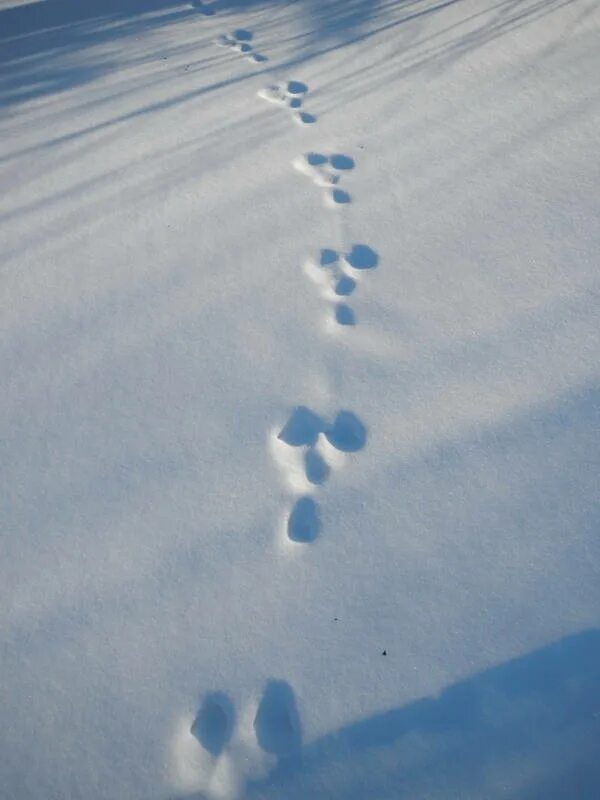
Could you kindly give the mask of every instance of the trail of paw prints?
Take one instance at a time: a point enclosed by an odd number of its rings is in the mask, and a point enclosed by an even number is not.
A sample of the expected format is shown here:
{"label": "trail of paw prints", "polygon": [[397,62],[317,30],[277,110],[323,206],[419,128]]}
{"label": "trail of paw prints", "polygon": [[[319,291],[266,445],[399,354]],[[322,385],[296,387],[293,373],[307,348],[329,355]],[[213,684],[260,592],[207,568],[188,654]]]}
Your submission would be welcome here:
{"label": "trail of paw prints", "polygon": [[213,42],[218,46],[231,49],[239,53],[248,60],[254,63],[261,63],[268,60],[266,56],[255,51],[251,42],[253,35],[250,31],[243,29],[236,29],[233,33],[220,35]]}
{"label": "trail of paw prints", "polygon": [[281,430],[273,436],[272,443],[273,454],[291,489],[297,497],[286,517],[285,528],[287,537],[293,542],[306,543],[314,541],[320,533],[321,524],[318,504],[311,495],[326,482],[332,471],[342,465],[347,454],[355,453],[364,448],[367,438],[367,429],[355,414],[347,410],[340,410],[332,421],[328,421],[305,406],[296,407]]}
{"label": "trail of paw prints", "polygon": [[319,289],[323,297],[333,303],[333,319],[337,325],[346,326],[354,326],[356,322],[355,314],[344,298],[348,298],[354,293],[364,271],[374,269],[378,264],[378,255],[373,249],[364,244],[354,244],[347,253],[343,253],[329,248],[322,249],[315,255],[308,258],[304,264],[304,272]]}
{"label": "trail of paw prints", "polygon": [[182,790],[197,792],[212,800],[231,800],[242,795],[247,782],[263,777],[279,765],[292,758],[300,751],[302,744],[300,719],[293,690],[287,682],[280,680],[269,680],[264,687],[259,701],[253,700],[240,714],[236,714],[234,705],[226,694],[219,691],[206,694],[195,717],[182,720],[174,743],[175,780]]}
{"label": "trail of paw prints", "polygon": [[304,110],[303,106],[305,98],[308,92],[308,86],[304,83],[299,81],[292,80],[270,84],[258,91],[258,96],[265,100],[288,110],[296,122],[302,125],[316,123],[316,117],[312,114]]}
{"label": "trail of paw prints", "polygon": [[293,161],[294,168],[308,177],[318,186],[325,189],[325,204],[331,207],[348,204],[352,201],[349,193],[341,188],[339,184],[341,178],[344,173],[353,169],[356,164],[351,157],[341,154],[326,155],[318,152],[310,152],[300,156]]}

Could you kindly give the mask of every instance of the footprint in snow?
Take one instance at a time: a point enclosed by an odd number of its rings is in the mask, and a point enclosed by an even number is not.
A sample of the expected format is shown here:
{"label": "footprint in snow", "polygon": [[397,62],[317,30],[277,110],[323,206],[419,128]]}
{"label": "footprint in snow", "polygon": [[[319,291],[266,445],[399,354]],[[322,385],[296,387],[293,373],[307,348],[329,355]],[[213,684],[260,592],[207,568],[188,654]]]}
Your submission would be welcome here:
{"label": "footprint in snow", "polygon": [[287,682],[278,680],[272,680],[267,683],[254,720],[254,727],[257,741],[262,750],[281,758],[289,756],[301,748],[301,727],[293,690]]}
{"label": "footprint in snow", "polygon": [[337,323],[343,326],[355,326],[355,314],[346,302],[342,302],[340,298],[346,298],[353,294],[361,277],[361,273],[367,270],[374,269],[378,264],[379,259],[377,253],[366,244],[354,244],[346,254],[327,248],[321,250],[314,256],[309,257],[304,264],[304,271],[311,281],[317,285],[323,297],[334,303],[334,316]]}
{"label": "footprint in snow", "polygon": [[[256,711],[253,725],[258,746],[265,752],[280,757],[287,756],[301,747],[301,727],[293,690],[287,682],[280,680],[269,680],[266,685]],[[191,734],[212,757],[220,756],[232,737],[235,719],[233,704],[223,692],[212,692],[207,694],[198,714],[191,727]]]}
{"label": "footprint in snow", "polygon": [[273,453],[293,490],[301,495],[296,501],[288,515],[286,525],[287,536],[292,542],[307,543],[314,541],[320,533],[321,525],[318,504],[309,494],[326,482],[333,468],[338,467],[346,454],[357,452],[365,446],[367,437],[366,427],[354,413],[346,410],[339,411],[330,423],[303,405],[293,410],[288,420],[273,441]]}
{"label": "footprint in snow", "polygon": [[343,172],[351,171],[355,165],[354,161],[351,157],[341,154],[335,154],[327,155],[315,152],[311,152],[301,155],[293,161],[293,166],[300,172],[313,180],[316,185],[326,189],[325,204],[333,207],[350,203],[351,199],[350,195],[338,185]]}
{"label": "footprint in snow", "polygon": [[[332,449],[341,453],[357,452],[366,445],[367,433],[365,426],[354,413],[346,410],[339,411],[331,423],[304,406],[298,406],[293,411],[288,420],[277,436],[277,440],[292,448],[306,448],[307,455],[322,462],[324,466],[317,468],[313,465],[306,469],[306,476],[310,483],[320,485],[329,474],[328,461],[336,461]],[[304,463],[306,468],[309,459],[305,458]],[[318,475],[319,479],[314,478]]]}
{"label": "footprint in snow", "polygon": [[201,1],[203,0],[191,0],[190,5],[191,7],[206,16],[211,16],[215,14],[215,10]]}
{"label": "footprint in snow", "polygon": [[173,742],[174,776],[181,788],[185,788],[188,798],[204,797],[208,800],[221,800],[240,796],[247,782],[264,775],[290,759],[301,749],[302,741],[300,721],[293,690],[286,681],[270,679],[265,685],[260,700],[236,715],[233,705],[228,696],[219,690],[207,693],[193,722],[188,719],[179,726]]}
{"label": "footprint in snow", "polygon": [[304,83],[292,80],[285,82],[281,82],[269,85],[259,90],[258,95],[266,101],[290,110],[295,121],[301,124],[311,124],[316,122],[316,117],[302,109],[305,97],[308,92],[308,86]]}
{"label": "footprint in snow", "polygon": [[290,540],[295,542],[304,543],[309,543],[315,540],[319,534],[320,526],[319,512],[317,504],[311,497],[306,496],[300,498],[295,504],[290,513],[287,523],[287,533]]}
{"label": "footprint in snow", "polygon": [[234,717],[234,712],[232,704],[228,697],[220,692],[214,692],[206,695],[201,707],[191,727],[190,732],[211,756],[219,756],[230,739],[233,727]]}
{"label": "footprint in snow", "polygon": [[342,326],[348,326],[350,327],[355,326],[356,322],[355,315],[352,309],[345,303],[340,303],[335,308],[335,319],[338,324]]}
{"label": "footprint in snow", "polygon": [[220,35],[213,42],[218,46],[228,48],[234,50],[242,55],[248,60],[254,63],[259,63],[267,61],[267,57],[255,51],[251,43],[253,36],[250,31],[243,29],[236,29],[233,33]]}

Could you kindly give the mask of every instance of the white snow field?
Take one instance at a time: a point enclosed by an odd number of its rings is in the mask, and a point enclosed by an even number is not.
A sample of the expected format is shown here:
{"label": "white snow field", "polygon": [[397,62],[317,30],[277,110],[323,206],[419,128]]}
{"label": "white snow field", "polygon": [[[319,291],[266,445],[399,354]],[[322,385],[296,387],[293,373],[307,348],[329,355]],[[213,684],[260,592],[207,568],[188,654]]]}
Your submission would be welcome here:
{"label": "white snow field", "polygon": [[600,9],[596,0],[194,0],[2,0],[0,7],[1,464],[0,653],[0,799],[9,800],[596,800],[600,797],[600,158]]}

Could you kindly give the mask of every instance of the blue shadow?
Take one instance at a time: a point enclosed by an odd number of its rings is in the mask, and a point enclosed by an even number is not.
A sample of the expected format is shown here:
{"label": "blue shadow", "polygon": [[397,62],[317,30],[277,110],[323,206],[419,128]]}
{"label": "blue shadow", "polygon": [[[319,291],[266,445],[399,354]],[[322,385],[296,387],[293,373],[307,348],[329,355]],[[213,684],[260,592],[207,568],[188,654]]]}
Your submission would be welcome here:
{"label": "blue shadow", "polygon": [[600,629],[593,629],[569,637],[454,684],[436,698],[424,698],[349,725],[306,746],[293,770],[276,768],[266,779],[248,787],[247,798],[285,798],[289,800],[363,800],[367,797],[390,800],[413,800],[418,797],[501,800],[598,800],[600,790]]}

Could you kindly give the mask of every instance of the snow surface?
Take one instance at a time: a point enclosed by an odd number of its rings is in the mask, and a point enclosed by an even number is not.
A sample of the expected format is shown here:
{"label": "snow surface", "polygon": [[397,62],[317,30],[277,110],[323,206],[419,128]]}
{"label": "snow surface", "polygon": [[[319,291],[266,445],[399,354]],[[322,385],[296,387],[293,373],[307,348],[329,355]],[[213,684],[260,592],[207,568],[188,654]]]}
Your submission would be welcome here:
{"label": "snow surface", "polygon": [[180,800],[184,798],[590,800],[600,798],[599,250],[600,10],[592,0],[320,0],[181,3],[170,0],[3,0],[0,4],[0,183],[2,322],[0,648],[0,795],[7,800]]}

